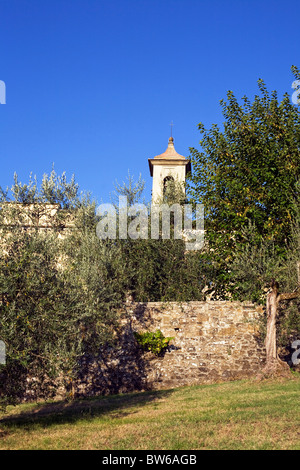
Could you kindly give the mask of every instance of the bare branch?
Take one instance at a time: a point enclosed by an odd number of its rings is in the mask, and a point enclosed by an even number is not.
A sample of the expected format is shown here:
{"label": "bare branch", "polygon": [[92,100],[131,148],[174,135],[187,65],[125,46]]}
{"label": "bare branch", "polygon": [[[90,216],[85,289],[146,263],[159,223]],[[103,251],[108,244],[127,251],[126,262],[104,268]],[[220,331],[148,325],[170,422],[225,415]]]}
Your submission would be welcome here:
{"label": "bare branch", "polygon": [[282,293],[277,297],[277,301],[279,302],[285,300],[291,300],[300,297],[300,287],[298,287],[298,288],[295,292],[289,293]]}

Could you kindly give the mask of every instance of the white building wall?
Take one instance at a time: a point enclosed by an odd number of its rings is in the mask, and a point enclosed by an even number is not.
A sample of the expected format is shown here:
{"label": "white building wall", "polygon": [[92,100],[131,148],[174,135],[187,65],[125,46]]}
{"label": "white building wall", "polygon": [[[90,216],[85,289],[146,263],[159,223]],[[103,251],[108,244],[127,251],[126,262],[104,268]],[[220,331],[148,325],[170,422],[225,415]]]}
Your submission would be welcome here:
{"label": "white building wall", "polygon": [[181,165],[175,165],[173,166],[169,164],[167,165],[157,165],[153,164],[153,174],[152,197],[152,203],[158,203],[162,200],[163,194],[163,184],[164,178],[168,176],[173,176],[174,180],[182,183],[184,190],[185,176],[186,169],[185,164]]}

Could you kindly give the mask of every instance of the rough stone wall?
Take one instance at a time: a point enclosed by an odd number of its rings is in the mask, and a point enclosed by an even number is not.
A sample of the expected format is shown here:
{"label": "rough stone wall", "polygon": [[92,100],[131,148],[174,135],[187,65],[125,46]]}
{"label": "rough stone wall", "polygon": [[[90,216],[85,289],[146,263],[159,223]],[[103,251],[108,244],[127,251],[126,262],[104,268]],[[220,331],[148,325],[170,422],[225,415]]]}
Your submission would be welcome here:
{"label": "rough stone wall", "polygon": [[[262,366],[265,359],[265,351],[260,338],[256,321],[262,313],[262,308],[247,303],[214,301],[205,302],[171,303],[156,302],[128,304],[126,308],[127,314],[124,320],[120,345],[117,351],[109,350],[103,351],[97,359],[87,360],[83,364],[81,380],[77,388],[78,395],[104,393],[116,393],[137,390],[171,388],[179,386],[232,380],[254,376]],[[160,357],[141,351],[134,338],[133,332],[154,331],[159,328],[164,335],[174,337],[168,350]]]}

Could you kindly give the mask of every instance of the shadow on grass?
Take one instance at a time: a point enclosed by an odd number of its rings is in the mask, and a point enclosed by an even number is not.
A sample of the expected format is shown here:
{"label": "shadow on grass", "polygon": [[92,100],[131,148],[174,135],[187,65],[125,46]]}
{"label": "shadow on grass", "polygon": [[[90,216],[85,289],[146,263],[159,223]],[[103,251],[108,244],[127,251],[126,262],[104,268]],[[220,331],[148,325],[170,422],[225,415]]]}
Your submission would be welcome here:
{"label": "shadow on grass", "polygon": [[[130,322],[121,332],[118,341],[118,348],[108,346],[102,348],[97,357],[85,355],[84,360],[80,365],[80,370],[78,376],[78,383],[75,383],[75,399],[71,401],[66,400],[19,405],[9,413],[0,416],[0,437],[10,433],[16,428],[28,431],[42,427],[48,427],[63,424],[74,424],[82,420],[90,420],[108,415],[110,419],[121,418],[134,413],[141,407],[169,396],[174,390],[152,390],[153,384],[148,382],[147,371],[150,366],[148,361],[140,347],[136,342]],[[139,305],[139,316],[145,317],[145,305]],[[39,400],[38,391],[34,399]],[[25,384],[25,379],[21,382]]]}
{"label": "shadow on grass", "polygon": [[2,431],[0,428],[0,436],[8,434],[10,429],[20,428],[29,431],[40,426],[47,427],[59,424],[73,424],[81,420],[90,420],[110,414],[110,419],[122,418],[127,416],[136,412],[138,408],[145,406],[150,402],[155,402],[168,396],[173,393],[173,390],[158,390],[152,391],[132,393],[123,395],[87,398],[80,400],[55,402],[30,405],[30,410],[23,411],[16,415],[12,415],[4,416],[0,421],[0,427],[3,426]]}

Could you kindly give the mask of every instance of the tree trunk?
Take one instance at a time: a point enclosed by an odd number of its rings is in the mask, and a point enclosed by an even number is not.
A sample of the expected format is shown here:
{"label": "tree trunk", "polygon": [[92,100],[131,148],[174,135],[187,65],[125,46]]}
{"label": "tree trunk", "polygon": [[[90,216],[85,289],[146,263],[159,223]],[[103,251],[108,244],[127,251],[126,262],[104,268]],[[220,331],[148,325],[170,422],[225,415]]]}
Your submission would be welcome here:
{"label": "tree trunk", "polygon": [[276,362],[278,358],[277,350],[276,337],[276,322],[278,307],[278,303],[277,298],[278,292],[276,288],[273,288],[271,292],[267,296],[267,302],[266,306],[267,314],[267,332],[265,341],[266,355],[266,364],[272,364]]}
{"label": "tree trunk", "polygon": [[276,322],[279,304],[283,300],[291,300],[300,296],[300,287],[294,293],[286,293],[278,294],[279,284],[274,280],[271,281],[271,292],[268,293],[266,305],[267,317],[267,332],[265,341],[266,355],[266,363],[262,373],[265,375],[289,375],[290,371],[288,364],[280,359],[277,352],[276,333]]}

